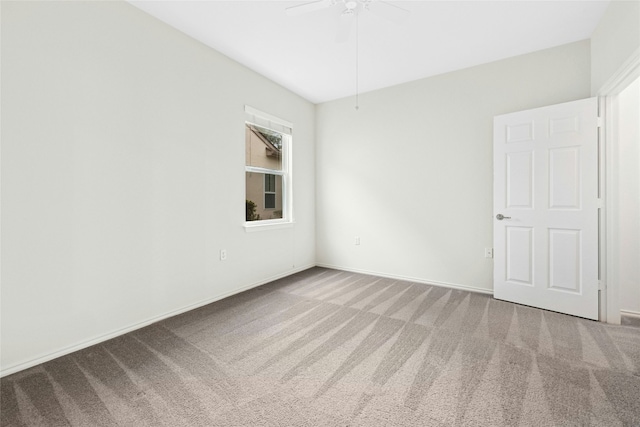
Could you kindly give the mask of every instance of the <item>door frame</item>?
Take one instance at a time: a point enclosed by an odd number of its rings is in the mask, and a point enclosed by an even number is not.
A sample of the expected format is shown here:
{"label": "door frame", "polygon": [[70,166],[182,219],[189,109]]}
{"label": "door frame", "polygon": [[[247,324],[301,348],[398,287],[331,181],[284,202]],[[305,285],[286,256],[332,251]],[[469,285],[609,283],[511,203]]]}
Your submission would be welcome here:
{"label": "door frame", "polygon": [[603,124],[600,128],[600,155],[603,160],[600,165],[600,176],[604,177],[600,183],[600,195],[606,202],[600,218],[600,242],[604,242],[600,247],[600,277],[601,283],[599,320],[608,323],[617,324],[621,323],[619,292],[619,272],[614,263],[618,256],[617,251],[619,240],[617,213],[617,206],[618,200],[614,190],[619,183],[614,173],[615,159],[619,149],[615,112],[615,106],[618,95],[640,76],[640,47],[623,64],[603,85],[596,93],[599,99],[599,115],[603,120]]}

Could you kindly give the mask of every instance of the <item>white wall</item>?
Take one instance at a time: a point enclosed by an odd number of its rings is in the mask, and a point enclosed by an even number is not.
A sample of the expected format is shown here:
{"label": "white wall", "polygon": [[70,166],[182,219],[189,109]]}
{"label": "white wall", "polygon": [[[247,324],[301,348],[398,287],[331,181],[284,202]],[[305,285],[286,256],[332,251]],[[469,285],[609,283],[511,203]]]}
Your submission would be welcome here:
{"label": "white wall", "polygon": [[617,255],[618,275],[620,290],[620,306],[624,313],[631,313],[640,316],[640,79],[636,79],[634,83],[619,94],[617,98],[616,112],[617,124],[617,150],[614,171],[618,185],[614,199],[618,201],[616,223],[619,242],[619,246],[616,251]]}
{"label": "white wall", "polygon": [[[8,373],[175,312],[315,264],[314,149],[314,105],[123,2],[2,2],[2,287],[1,316],[2,374]],[[244,108],[245,103],[294,123],[295,227],[247,234],[244,229]],[[218,250],[228,250],[228,261],[219,261]]]}
{"label": "white wall", "polygon": [[[484,290],[492,290],[492,259],[484,259],[484,247],[492,247],[492,124],[495,115],[589,97],[590,90],[590,41],[583,41],[417,81],[361,95],[359,111],[354,110],[354,99],[350,98],[319,105],[317,109],[317,259],[319,264],[354,270]],[[361,236],[361,246],[354,245],[354,236]]]}
{"label": "white wall", "polygon": [[602,87],[621,67],[630,56],[640,48],[640,0],[612,0],[591,38],[591,71],[592,75],[591,84],[591,92],[594,96]]}

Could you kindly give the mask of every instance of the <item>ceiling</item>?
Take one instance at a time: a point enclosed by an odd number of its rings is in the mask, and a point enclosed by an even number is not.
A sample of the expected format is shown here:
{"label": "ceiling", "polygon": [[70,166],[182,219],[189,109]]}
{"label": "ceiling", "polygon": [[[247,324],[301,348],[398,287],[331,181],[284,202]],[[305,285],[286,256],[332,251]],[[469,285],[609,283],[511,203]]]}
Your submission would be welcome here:
{"label": "ceiling", "polygon": [[[394,5],[410,11],[400,25],[365,9],[359,12],[357,38],[354,24],[346,42],[335,42],[344,0],[331,7],[291,17],[285,12],[286,8],[308,2],[259,0],[255,1],[130,1],[130,3],[314,103],[320,103],[402,83],[589,38],[603,15],[610,0],[530,1],[505,0],[501,1],[417,1],[389,1]],[[356,62],[356,39],[358,53]]]}

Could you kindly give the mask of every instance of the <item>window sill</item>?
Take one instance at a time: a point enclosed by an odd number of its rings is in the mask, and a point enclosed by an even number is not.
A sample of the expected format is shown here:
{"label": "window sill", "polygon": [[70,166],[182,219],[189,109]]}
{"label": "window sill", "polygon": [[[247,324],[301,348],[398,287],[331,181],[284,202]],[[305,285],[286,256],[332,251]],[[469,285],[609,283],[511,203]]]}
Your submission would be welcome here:
{"label": "window sill", "polygon": [[264,220],[266,221],[261,221],[245,222],[244,227],[246,232],[252,232],[272,230],[278,229],[291,228],[295,225],[293,221],[274,221]]}

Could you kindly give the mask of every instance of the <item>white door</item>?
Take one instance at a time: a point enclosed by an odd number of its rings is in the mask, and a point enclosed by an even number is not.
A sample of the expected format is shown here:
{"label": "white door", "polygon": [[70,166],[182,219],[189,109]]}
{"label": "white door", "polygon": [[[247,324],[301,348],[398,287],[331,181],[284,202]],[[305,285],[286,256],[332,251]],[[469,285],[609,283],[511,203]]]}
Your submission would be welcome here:
{"label": "white door", "polygon": [[598,136],[597,97],[498,116],[494,120],[494,298],[592,319],[598,319],[598,161]]}

